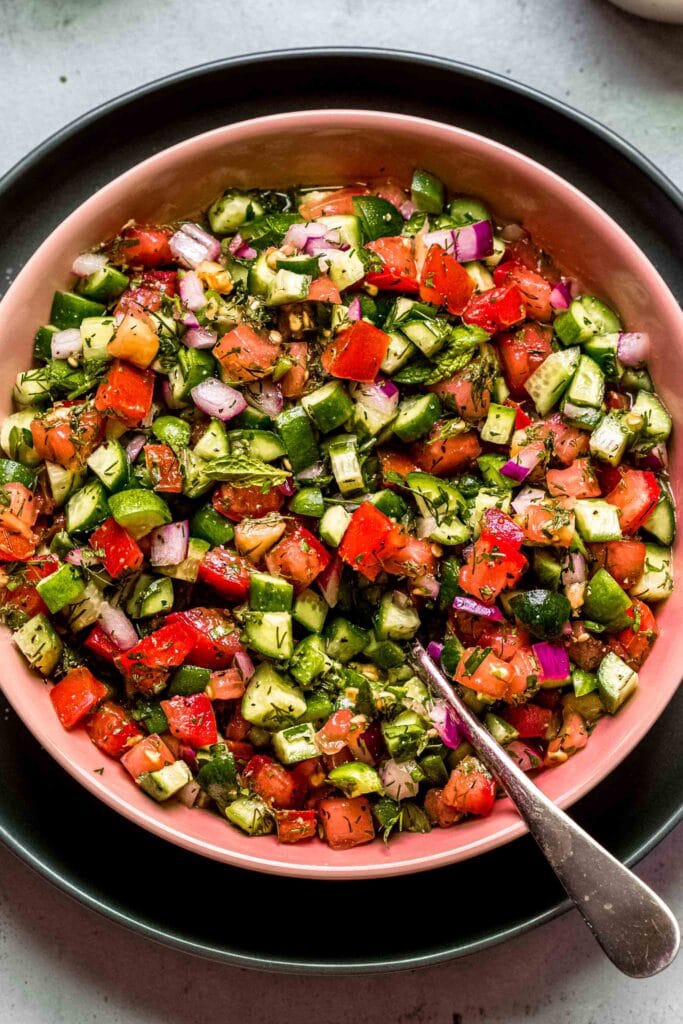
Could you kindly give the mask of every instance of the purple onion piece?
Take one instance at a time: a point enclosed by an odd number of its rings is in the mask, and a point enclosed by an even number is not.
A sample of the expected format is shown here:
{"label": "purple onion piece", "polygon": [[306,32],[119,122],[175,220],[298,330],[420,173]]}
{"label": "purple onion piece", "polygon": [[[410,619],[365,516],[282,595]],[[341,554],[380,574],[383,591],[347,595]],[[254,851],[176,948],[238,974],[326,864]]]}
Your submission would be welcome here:
{"label": "purple onion piece", "polygon": [[455,750],[461,743],[461,736],[459,728],[452,711],[448,704],[442,700],[436,700],[429,711],[429,717],[433,725],[445,746]]}
{"label": "purple onion piece", "polygon": [[500,472],[504,475],[520,483],[524,481],[531,471],[531,469],[518,463],[514,460],[509,460],[500,468]]}
{"label": "purple onion piece", "polygon": [[238,669],[244,680],[246,682],[252,677],[255,671],[255,667],[252,660],[246,651],[238,651],[234,657],[234,663],[236,668]]}
{"label": "purple onion piece", "polygon": [[347,312],[348,319],[352,321],[359,321],[362,317],[362,310],[360,300],[356,295],[349,305]]}
{"label": "purple onion piece", "polygon": [[431,641],[427,647],[427,654],[434,661],[439,663],[443,652],[444,644],[436,641]]}
{"label": "purple onion piece", "polygon": [[180,296],[183,302],[188,309],[194,312],[202,308],[206,305],[207,301],[202,283],[194,270],[186,272],[180,279],[179,286]]}
{"label": "purple onion piece", "polygon": [[263,378],[262,380],[246,384],[246,397],[249,404],[271,418],[276,416],[283,410],[284,400],[280,384],[273,382],[271,378]]}
{"label": "purple onion piece", "polygon": [[565,565],[561,573],[561,580],[563,587],[585,582],[587,578],[587,567],[585,557],[579,552],[569,552],[566,559]]}
{"label": "purple onion piece", "polygon": [[83,253],[76,258],[73,263],[71,269],[73,274],[79,277],[84,278],[96,273],[104,268],[108,261],[107,257],[103,254],[97,253]]}
{"label": "purple onion piece", "polygon": [[192,389],[191,394],[194,404],[207,415],[226,422],[243,412],[248,404],[240,392],[214,378],[208,378]]}
{"label": "purple onion piece", "polygon": [[440,229],[432,232],[426,232],[422,235],[422,239],[427,249],[431,246],[436,245],[452,253],[454,248],[454,231],[451,229]]}
{"label": "purple onion piece", "polygon": [[409,220],[411,216],[417,212],[417,208],[412,200],[408,199],[400,205],[399,210],[404,220]]}
{"label": "purple onion piece", "polygon": [[201,349],[210,349],[214,347],[217,341],[217,332],[213,330],[198,326],[189,328],[182,337],[182,341],[188,348]]}
{"label": "purple onion piece", "polygon": [[469,262],[479,260],[491,255],[494,250],[492,222],[485,220],[453,230],[454,252],[455,258],[460,262]]}
{"label": "purple onion piece", "polygon": [[150,563],[155,566],[179,565],[187,556],[189,540],[189,520],[183,520],[159,527],[152,531],[151,536]]}
{"label": "purple onion piece", "polygon": [[291,497],[295,494],[297,489],[294,480],[290,478],[278,486],[278,490],[287,497]]}
{"label": "purple onion piece", "polygon": [[107,602],[103,602],[99,609],[98,620],[102,628],[112,642],[122,651],[128,650],[137,644],[139,637],[133,625],[121,608],[115,607]]}
{"label": "purple onion piece", "polygon": [[503,622],[504,618],[500,609],[495,606],[487,606],[473,598],[459,595],[453,599],[452,607],[457,610],[461,611],[493,621],[498,622]]}
{"label": "purple onion piece", "polygon": [[539,663],[541,670],[541,678],[553,680],[564,679],[570,675],[570,665],[568,655],[565,647],[547,642],[541,642],[532,645],[532,649]]}
{"label": "purple onion piece", "polygon": [[83,346],[83,342],[79,328],[69,328],[56,332],[51,339],[51,354],[53,359],[60,360],[66,360],[71,356],[81,352]]}
{"label": "purple onion piece", "polygon": [[205,247],[207,254],[205,258],[212,261],[216,260],[220,254],[220,242],[199,225],[193,222],[186,222],[181,225],[181,230],[187,235]]}
{"label": "purple onion piece", "polygon": [[550,296],[550,303],[553,308],[563,310],[568,308],[572,300],[571,290],[568,284],[563,281],[558,281],[552,288]]}
{"label": "purple onion piece", "polygon": [[512,507],[518,515],[523,515],[527,510],[530,505],[545,499],[546,495],[544,491],[538,488],[533,488],[526,485],[518,494],[512,502]]}
{"label": "purple onion piece", "polygon": [[629,367],[639,367],[649,360],[651,344],[649,334],[645,332],[621,332],[618,337],[618,358],[623,365]]}
{"label": "purple onion piece", "polygon": [[126,445],[126,454],[128,459],[131,464],[135,462],[145,444],[147,439],[144,434],[135,434]]}

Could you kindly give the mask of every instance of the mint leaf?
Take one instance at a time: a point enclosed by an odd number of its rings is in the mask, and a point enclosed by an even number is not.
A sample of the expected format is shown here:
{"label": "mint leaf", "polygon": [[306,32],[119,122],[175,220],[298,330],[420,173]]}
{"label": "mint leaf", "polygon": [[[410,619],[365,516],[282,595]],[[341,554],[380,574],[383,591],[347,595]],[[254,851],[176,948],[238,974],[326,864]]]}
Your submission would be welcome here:
{"label": "mint leaf", "polygon": [[277,467],[242,453],[237,452],[228,456],[215,459],[203,466],[202,470],[209,479],[228,483],[237,488],[259,487],[265,492],[286,482],[291,474]]}

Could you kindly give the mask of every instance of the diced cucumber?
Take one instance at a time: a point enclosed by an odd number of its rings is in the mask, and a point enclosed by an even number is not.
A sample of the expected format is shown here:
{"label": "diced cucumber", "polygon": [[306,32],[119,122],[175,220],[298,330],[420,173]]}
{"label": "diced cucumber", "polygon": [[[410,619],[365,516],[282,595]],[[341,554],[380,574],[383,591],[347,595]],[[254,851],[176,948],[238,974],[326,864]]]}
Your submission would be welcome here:
{"label": "diced cucumber", "polygon": [[210,682],[211,673],[209,669],[193,665],[182,665],[172,676],[167,692],[169,696],[188,696],[205,691]]}
{"label": "diced cucumber", "polygon": [[619,333],[609,333],[595,335],[584,343],[584,352],[597,363],[608,380],[616,380],[620,377],[621,366],[618,360],[618,349]]}
{"label": "diced cucumber", "polygon": [[493,381],[492,388],[492,394],[494,401],[500,405],[505,405],[505,404],[511,393],[503,376],[501,375],[496,375]]}
{"label": "diced cucumber", "polygon": [[227,190],[209,207],[208,218],[212,233],[219,236],[227,235],[237,230],[245,221],[250,220],[263,216],[264,212],[263,207],[253,194],[236,190]]}
{"label": "diced cucumber", "polygon": [[383,785],[377,770],[370,765],[359,761],[351,761],[334,767],[327,776],[327,781],[350,797],[354,798],[365,794],[382,792]]}
{"label": "diced cucumber", "polygon": [[117,440],[109,440],[100,445],[87,460],[87,465],[111,493],[122,488],[128,483],[130,465],[124,448]]}
{"label": "diced cucumber", "polygon": [[598,681],[595,673],[584,670],[573,665],[571,672],[571,680],[575,696],[579,697],[584,696],[595,691],[598,685]]}
{"label": "diced cucumber", "polygon": [[329,447],[329,454],[333,475],[342,495],[348,495],[357,493],[366,489],[356,444],[356,439],[352,434],[334,439]]}
{"label": "diced cucumber", "polygon": [[491,444],[502,445],[508,444],[515,430],[515,420],[517,412],[515,408],[495,403],[491,403],[486,420],[480,432],[481,440]]}
{"label": "diced cucumber", "polygon": [[581,353],[580,347],[573,347],[551,353],[526,381],[524,387],[533,400],[539,415],[545,416],[560,399],[576,370]]}
{"label": "diced cucumber", "polygon": [[273,734],[271,740],[274,752],[280,762],[287,765],[318,757],[319,753],[315,740],[315,729],[310,721],[292,726]]}
{"label": "diced cucumber", "polygon": [[142,488],[132,488],[115,493],[110,496],[109,503],[111,514],[119,524],[125,527],[136,540],[143,537],[156,527],[172,522],[172,516],[169,508],[165,501],[156,493]]}
{"label": "diced cucumber", "polygon": [[301,402],[302,406],[317,428],[323,433],[328,433],[343,425],[350,416],[353,410],[353,403],[341,381],[332,381],[322,387],[302,397]]}
{"label": "diced cucumber", "polygon": [[375,624],[375,631],[378,639],[406,640],[412,638],[420,627],[420,618],[415,608],[406,596],[399,592],[391,592],[383,595]]}
{"label": "diced cucumber", "polygon": [[326,655],[324,639],[317,634],[311,634],[297,644],[290,662],[289,670],[296,681],[303,687],[309,687],[315,679],[324,674],[331,666],[331,661]]}
{"label": "diced cucumber", "polygon": [[387,352],[381,365],[382,372],[391,376],[408,363],[416,351],[416,346],[406,337],[398,331],[388,332],[389,342]]}
{"label": "diced cucumber", "polygon": [[484,264],[489,268],[493,269],[501,263],[505,255],[507,249],[507,245],[505,241],[502,237],[494,235],[493,240],[493,252],[488,256],[483,259]]}
{"label": "diced cucumber", "polygon": [[83,485],[84,473],[66,469],[58,464],[46,461],[45,465],[52,498],[57,506],[61,507],[67,499]]}
{"label": "diced cucumber", "polygon": [[484,516],[487,510],[494,508],[500,509],[509,514],[511,507],[511,491],[501,491],[482,487],[475,497],[467,519],[467,523],[475,539],[480,535]]}
{"label": "diced cucumber", "polygon": [[588,406],[600,409],[604,398],[605,380],[602,370],[598,364],[587,355],[581,355],[577,367],[576,372],[566,392],[566,397],[569,402],[581,406]]}
{"label": "diced cucumber", "polygon": [[174,592],[171,578],[165,577],[156,577],[143,573],[137,579],[133,591],[126,604],[126,612],[135,619],[146,618],[171,611],[174,601]]}
{"label": "diced cucumber", "polygon": [[649,543],[645,544],[646,556],[643,573],[634,586],[630,588],[630,596],[649,602],[656,602],[667,598],[673,593],[673,560],[671,548],[664,546]]}
{"label": "diced cucumber", "polygon": [[593,432],[590,439],[590,451],[593,456],[613,466],[619,465],[629,442],[631,434],[622,417],[616,411],[610,411],[602,419]]}
{"label": "diced cucumber", "polygon": [[106,265],[78,282],[77,291],[88,299],[107,305],[119,296],[129,286],[129,277],[110,264]]}
{"label": "diced cucumber", "polygon": [[464,268],[475,287],[476,292],[480,293],[488,290],[494,287],[494,279],[488,268],[484,263],[476,261],[472,261],[463,264]]}
{"label": "diced cucumber", "polygon": [[675,514],[673,504],[668,494],[663,492],[655,508],[643,525],[643,530],[655,538],[664,546],[671,546],[675,535]]}
{"label": "diced cucumber", "polygon": [[220,546],[228,543],[234,538],[234,529],[231,523],[217,512],[210,503],[197,510],[190,521],[190,528],[191,534],[207,542],[211,546]]}
{"label": "diced cucumber", "polygon": [[396,491],[387,488],[368,496],[368,501],[390,518],[397,519],[401,519],[407,512],[408,508],[404,500]]}
{"label": "diced cucumber", "polygon": [[249,607],[255,611],[264,611],[275,612],[284,611],[288,612],[292,610],[293,596],[293,585],[281,577],[275,577],[263,572],[253,572],[250,577],[250,584]]}
{"label": "diced cucumber", "polygon": [[295,620],[306,629],[313,633],[319,633],[323,628],[329,607],[323,597],[310,589],[305,589],[295,599],[292,615]]}
{"label": "diced cucumber", "polygon": [[607,711],[613,715],[636,689],[638,685],[638,674],[620,658],[615,653],[610,651],[603,658],[598,668],[597,677],[597,688],[602,703]]}
{"label": "diced cucumber", "polygon": [[294,302],[303,301],[307,298],[313,276],[286,269],[279,269],[270,281],[265,299],[265,304],[272,307]]}
{"label": "diced cucumber", "polygon": [[406,710],[390,721],[386,720],[382,721],[381,726],[383,736],[388,753],[397,761],[403,761],[414,758],[424,749],[426,738],[426,728],[424,722],[417,713],[411,710]]}
{"label": "diced cucumber", "polygon": [[183,481],[183,495],[189,498],[194,499],[204,494],[213,486],[214,482],[206,473],[207,463],[199,457],[190,449],[182,449],[180,453],[180,462]]}
{"label": "diced cucumber", "polygon": [[624,628],[633,622],[626,613],[631,606],[632,602],[628,595],[610,574],[604,569],[599,569],[590,580],[587,587],[583,608],[583,616],[589,621],[601,623],[613,630]]}
{"label": "diced cucumber", "polygon": [[381,410],[372,403],[364,400],[362,390],[357,390],[350,423],[349,429],[363,439],[377,436],[396,419],[396,411],[392,408]]}
{"label": "diced cucumber", "polygon": [[108,352],[108,345],[113,339],[116,332],[117,325],[115,317],[87,317],[80,323],[80,332],[83,345],[83,356],[84,362],[111,358]]}
{"label": "diced cucumber", "polygon": [[666,442],[672,430],[672,418],[657,395],[640,389],[632,408],[632,413],[643,416],[643,423],[641,432],[644,437],[656,444]]}
{"label": "diced cucumber", "polygon": [[197,582],[199,566],[211,546],[209,542],[203,539],[191,536],[189,540],[187,554],[184,560],[174,565],[156,567],[157,571],[165,576],[187,582]]}
{"label": "diced cucumber", "polygon": [[270,809],[259,797],[239,797],[227,805],[224,812],[228,821],[250,836],[259,836],[268,834],[274,831],[275,823]]}
{"label": "diced cucumber", "polygon": [[34,446],[30,427],[33,420],[40,416],[40,410],[33,408],[22,410],[6,417],[0,427],[0,444],[7,457],[25,466],[30,467],[40,465],[41,459]]}
{"label": "diced cucumber", "polygon": [[519,732],[515,727],[498,716],[490,712],[485,715],[484,722],[485,727],[499,744],[504,745],[511,742],[519,737]]}
{"label": "diced cucumber", "polygon": [[266,728],[282,728],[302,717],[306,711],[306,702],[301,689],[290,682],[270,664],[264,663],[258,666],[247,687],[242,701],[241,710],[243,717],[252,724]]}
{"label": "diced cucumber", "polygon": [[405,656],[401,647],[393,641],[388,639],[378,640],[373,634],[368,645],[365,650],[365,654],[379,667],[386,670],[400,667],[404,665],[405,660]]}
{"label": "diced cucumber", "polygon": [[69,498],[66,507],[66,529],[69,534],[80,531],[90,531],[109,516],[109,507],[106,491],[98,478],[89,482]]}
{"label": "diced cucumber", "polygon": [[84,318],[94,316],[99,317],[105,313],[105,306],[101,304],[70,292],[56,291],[53,300],[49,322],[60,330],[79,327]]}
{"label": "diced cucumber", "polygon": [[444,345],[447,335],[447,325],[440,321],[423,319],[415,319],[401,323],[401,332],[428,358],[434,357]]}
{"label": "diced cucumber", "polygon": [[654,386],[650,375],[646,369],[642,368],[624,367],[619,383],[621,388],[636,392],[642,390],[649,393],[654,392]]}
{"label": "diced cucumber", "polygon": [[39,614],[28,620],[19,630],[14,632],[13,637],[14,642],[32,667],[47,676],[53,671],[60,659],[63,647],[62,642],[48,618],[43,614]]}
{"label": "diced cucumber", "polygon": [[13,389],[13,398],[17,405],[24,406],[41,405],[50,399],[50,378],[49,369],[45,366],[22,371],[17,375]]}
{"label": "diced cucumber", "polygon": [[[188,422],[174,415],[163,415],[157,417],[152,424],[152,431],[154,435],[160,442],[169,444],[173,449],[186,447],[190,443],[191,435],[191,427]],[[227,445],[226,450],[220,454],[227,454]]]}
{"label": "diced cucumber", "polygon": [[320,453],[310,420],[302,406],[294,406],[278,414],[276,418],[276,426],[286,450],[292,471],[296,474],[314,464],[319,458]]}
{"label": "diced cucumber", "polygon": [[253,294],[262,298],[267,297],[270,287],[276,276],[276,271],[269,266],[266,252],[261,252],[249,268],[248,285],[248,290]]}
{"label": "diced cucumber", "polygon": [[328,625],[325,630],[326,646],[326,652],[330,658],[345,664],[352,660],[365,649],[370,639],[368,631],[354,624],[342,617],[335,617]]}
{"label": "diced cucumber", "polygon": [[[193,451],[196,456],[206,461],[230,455],[230,447],[225,426],[219,419],[212,419],[204,432],[194,446]],[[185,444],[189,444],[189,437]]]}
{"label": "diced cucumber", "polygon": [[283,442],[277,434],[270,430],[252,429],[229,430],[227,437],[230,454],[244,450],[251,457],[264,462],[273,462],[286,454],[286,449]]}
{"label": "diced cucumber", "polygon": [[606,542],[621,539],[621,531],[618,510],[615,506],[602,499],[577,499],[575,506],[576,525],[583,539],[589,542]]}
{"label": "diced cucumber", "polygon": [[462,196],[454,198],[450,201],[448,209],[449,218],[456,227],[466,226],[475,223],[491,219],[491,215],[483,202],[476,197],[468,196]]}
{"label": "diced cucumber", "polygon": [[507,456],[491,453],[487,453],[477,458],[477,464],[485,483],[498,490],[514,490],[518,483],[511,478],[504,475],[500,472],[501,468],[505,465],[508,460]]}
{"label": "diced cucumber", "polygon": [[101,592],[92,580],[87,585],[81,598],[69,607],[68,618],[70,628],[76,632],[94,624],[99,618],[104,599]]}
{"label": "diced cucumber", "polygon": [[16,482],[21,483],[28,488],[32,490],[36,484],[36,475],[33,471],[13,460],[0,458],[0,485],[7,483]]}
{"label": "diced cucumber", "polygon": [[398,414],[392,425],[393,432],[400,440],[407,443],[416,440],[429,432],[441,415],[441,404],[436,394],[428,394],[409,397],[400,402]]}
{"label": "diced cucumber", "polygon": [[411,195],[412,203],[418,211],[433,214],[440,214],[443,209],[445,198],[445,191],[443,183],[436,176],[425,170],[417,169],[413,173],[411,185]]}
{"label": "diced cucumber", "polygon": [[54,613],[59,611],[66,606],[74,603],[81,598],[85,590],[85,583],[77,568],[69,563],[64,563],[53,573],[37,582],[36,590],[44,602],[50,612]]}
{"label": "diced cucumber", "polygon": [[319,533],[322,540],[328,545],[336,548],[340,545],[351,519],[351,514],[344,509],[341,505],[330,505],[326,510],[320,521],[319,528]]}
{"label": "diced cucumber", "polygon": [[562,414],[569,424],[578,428],[592,431],[597,427],[603,417],[605,410],[603,406],[599,409],[588,406],[579,406],[572,403],[565,397],[562,401],[560,408]]}
{"label": "diced cucumber", "polygon": [[194,779],[186,762],[180,759],[171,764],[167,764],[155,771],[142,773],[137,780],[140,787],[144,792],[158,802],[164,802],[176,794],[186,785]]}
{"label": "diced cucumber", "polygon": [[555,331],[565,345],[573,345],[585,342],[595,335],[619,332],[622,328],[618,317],[615,312],[603,302],[594,296],[585,295],[573,300],[567,311],[558,316],[554,322]]}
{"label": "diced cucumber", "polygon": [[290,510],[293,514],[305,516],[319,519],[323,516],[325,509],[323,494],[321,488],[314,486],[303,487],[294,494],[290,501]]}
{"label": "diced cucumber", "polygon": [[320,224],[324,227],[326,231],[335,231],[339,233],[339,239],[341,243],[349,246],[353,249],[358,249],[362,244],[362,234],[360,221],[358,217],[353,215],[330,215],[317,218],[316,223]]}
{"label": "diced cucumber", "polygon": [[292,656],[294,648],[292,624],[292,615],[287,612],[249,612],[245,620],[245,638],[248,645],[254,650],[266,656],[279,660],[288,660]]}
{"label": "diced cucumber", "polygon": [[346,251],[330,249],[324,252],[324,259],[329,265],[329,277],[333,284],[341,291],[361,280],[365,275],[365,265],[353,247]]}
{"label": "diced cucumber", "polygon": [[55,326],[47,324],[39,327],[34,339],[33,351],[33,355],[36,360],[44,362],[50,362],[51,358],[51,345],[52,339],[58,330]]}

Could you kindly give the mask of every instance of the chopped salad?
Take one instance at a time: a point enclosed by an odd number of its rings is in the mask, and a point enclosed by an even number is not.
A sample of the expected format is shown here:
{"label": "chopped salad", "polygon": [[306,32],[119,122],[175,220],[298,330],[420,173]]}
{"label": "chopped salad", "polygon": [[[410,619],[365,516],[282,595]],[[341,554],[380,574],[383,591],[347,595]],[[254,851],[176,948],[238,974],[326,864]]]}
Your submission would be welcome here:
{"label": "chopped salad", "polygon": [[664,469],[671,419],[646,370],[649,338],[624,330],[617,311],[565,278],[521,226],[500,223],[479,198],[448,195],[436,176],[418,168],[408,190],[393,181],[297,191],[229,190],[195,223],[123,227],[119,235],[73,262],[74,287],[55,293],[49,320],[35,335],[34,364],[14,382],[15,409],[0,430],[0,602],[3,617],[28,664],[53,682],[48,695],[64,729],[84,729],[108,761],[105,771],[125,772],[151,799],[210,809],[250,836],[275,832],[283,844],[318,838],[340,851],[398,831],[423,832],[493,811],[497,785],[460,734],[444,703],[433,698],[407,665],[403,645],[418,633],[468,705],[524,771],[550,770],[585,747],[600,717],[615,714],[637,688],[639,671],[658,634],[652,607],[671,594],[674,511]]}

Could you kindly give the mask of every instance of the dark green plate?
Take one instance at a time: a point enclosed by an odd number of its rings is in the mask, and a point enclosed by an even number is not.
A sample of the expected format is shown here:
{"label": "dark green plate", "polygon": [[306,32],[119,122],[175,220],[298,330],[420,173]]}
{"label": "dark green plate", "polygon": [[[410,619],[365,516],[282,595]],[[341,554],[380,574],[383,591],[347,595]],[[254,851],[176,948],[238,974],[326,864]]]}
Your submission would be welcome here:
{"label": "dark green plate", "polygon": [[[0,699],[0,836],[15,852],[63,890],[111,918],[179,948],[240,965],[285,970],[353,972],[414,967],[468,954],[530,928],[568,909],[562,891],[532,842],[527,837],[479,858],[430,873],[376,881],[321,883],[251,874],[196,857],[153,837],[100,804],[54,763]],[[453,123],[502,141],[548,165],[590,195],[633,235],[673,288],[681,290],[680,254],[683,249],[683,202],[673,186],[638,153],[595,122],[534,91],[487,72],[439,59],[385,51],[321,50],[258,55],[232,59],[174,75],[103,106],[61,131],[33,152],[0,182],[0,251],[3,267],[20,267],[54,226],[98,187],[143,158],[183,138],[226,123],[273,112],[318,107],[358,107],[395,110]],[[681,692],[632,755],[572,810],[577,820],[623,861],[634,863],[656,844],[683,815],[683,775],[680,769],[683,696]],[[353,906],[359,926],[352,940],[319,924],[337,906]]]}

